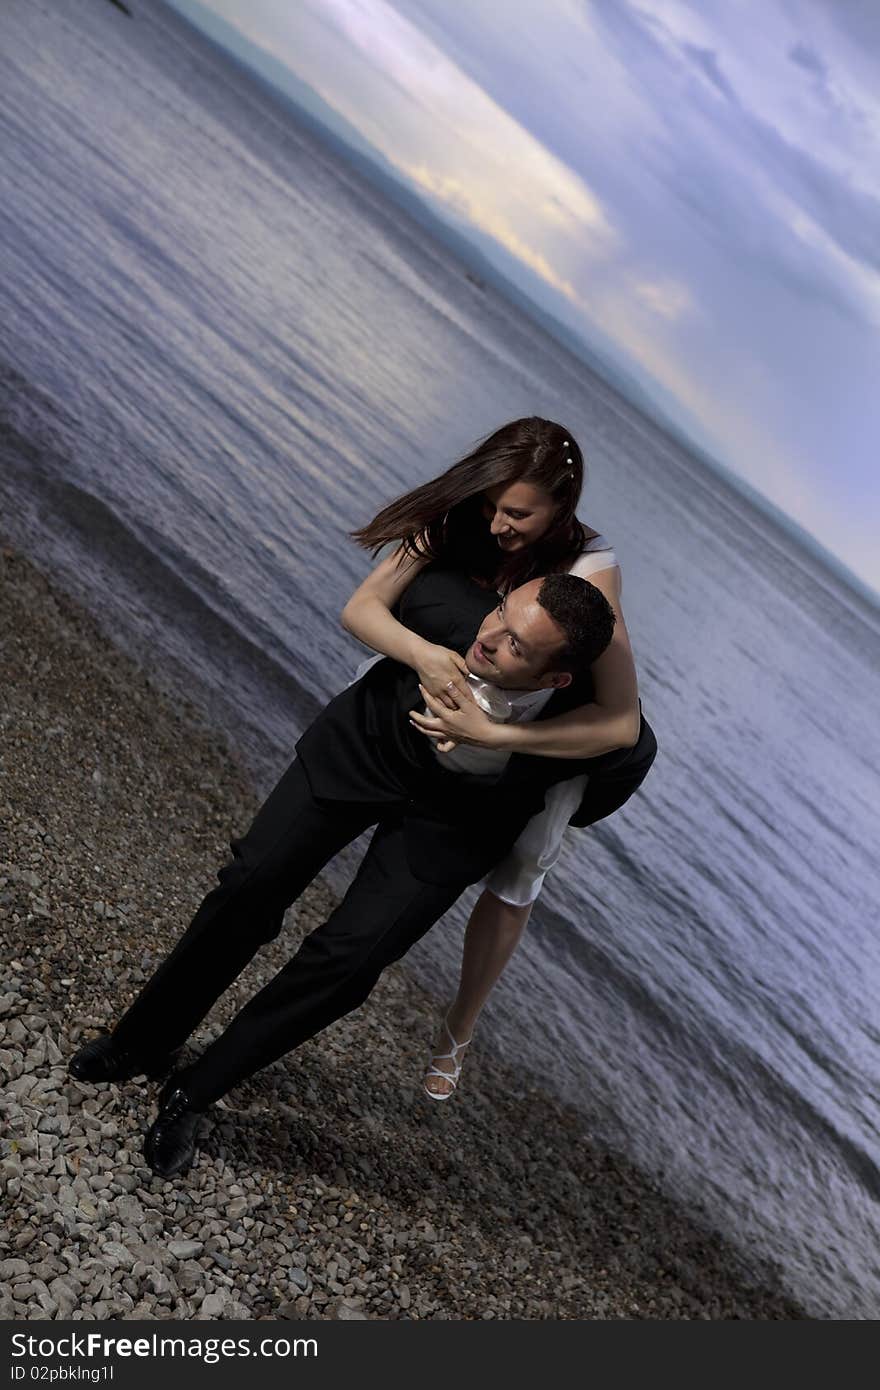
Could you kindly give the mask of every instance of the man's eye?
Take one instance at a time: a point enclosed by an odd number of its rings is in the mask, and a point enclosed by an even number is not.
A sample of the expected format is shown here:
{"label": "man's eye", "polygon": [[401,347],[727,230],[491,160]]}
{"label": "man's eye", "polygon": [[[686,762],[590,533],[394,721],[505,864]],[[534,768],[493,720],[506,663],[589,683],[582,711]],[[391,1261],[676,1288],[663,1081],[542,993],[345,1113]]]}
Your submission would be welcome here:
{"label": "man's eye", "polygon": [[518,655],[520,654],[520,650],[514,638],[510,637],[510,647],[514,654]]}
{"label": "man's eye", "polygon": [[499,603],[495,611],[500,615],[498,616],[503,616],[503,603]]}

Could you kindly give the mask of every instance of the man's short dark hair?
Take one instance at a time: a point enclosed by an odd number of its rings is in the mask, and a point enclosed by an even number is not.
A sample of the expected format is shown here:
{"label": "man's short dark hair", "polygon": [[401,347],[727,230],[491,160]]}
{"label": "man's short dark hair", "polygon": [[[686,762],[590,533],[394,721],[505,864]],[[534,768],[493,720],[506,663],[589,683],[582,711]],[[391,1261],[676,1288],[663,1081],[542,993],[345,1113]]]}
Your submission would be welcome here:
{"label": "man's short dark hair", "polygon": [[598,588],[585,579],[566,573],[545,576],[537,595],[537,601],[566,634],[566,645],[562,652],[554,656],[548,669],[569,671],[574,675],[583,674],[610,644],[615,622],[615,614],[609,602]]}

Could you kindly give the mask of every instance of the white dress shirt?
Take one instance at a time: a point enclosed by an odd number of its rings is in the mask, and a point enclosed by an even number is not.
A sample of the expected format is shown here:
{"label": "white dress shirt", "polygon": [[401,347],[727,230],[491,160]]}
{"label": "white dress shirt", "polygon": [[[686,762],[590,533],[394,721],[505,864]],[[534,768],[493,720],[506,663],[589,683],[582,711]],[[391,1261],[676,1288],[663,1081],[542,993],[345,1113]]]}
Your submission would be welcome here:
{"label": "white dress shirt", "polygon": [[[477,703],[490,718],[497,722],[525,722],[534,719],[554,693],[553,687],[536,690],[506,690],[469,674],[467,680]],[[436,758],[444,769],[473,773],[502,773],[510,756],[509,751],[462,744],[445,753],[439,751],[435,743],[433,747]],[[426,705],[424,713],[430,718],[431,714]]]}

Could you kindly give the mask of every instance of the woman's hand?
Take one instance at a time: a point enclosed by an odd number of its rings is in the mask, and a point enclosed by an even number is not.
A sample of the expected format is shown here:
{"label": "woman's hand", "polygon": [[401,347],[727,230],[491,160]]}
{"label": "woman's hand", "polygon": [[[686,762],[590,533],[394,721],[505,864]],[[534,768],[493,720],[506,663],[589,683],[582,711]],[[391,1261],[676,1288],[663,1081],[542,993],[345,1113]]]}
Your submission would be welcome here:
{"label": "woman's hand", "polygon": [[391,611],[414,578],[429,562],[425,556],[414,558],[400,548],[380,562],[354,593],[342,612],[342,625],[366,645],[398,662],[412,667],[432,697],[452,708],[456,698],[462,698],[468,689],[466,662],[456,652],[422,638],[402,624]]}
{"label": "woman's hand", "polygon": [[456,702],[453,706],[433,699],[426,688],[420,684],[420,689],[430,714],[424,715],[413,709],[409,713],[410,723],[434,741],[439,752],[448,752],[460,743],[493,748],[501,746],[501,730],[504,726],[490,719],[476,702],[470,688],[466,688],[463,697],[453,696]]}
{"label": "woman's hand", "polygon": [[416,668],[420,683],[427,695],[446,709],[454,710],[463,698],[471,698],[467,681],[468,669],[464,659],[455,652],[442,646],[425,642],[424,649],[419,651]]}

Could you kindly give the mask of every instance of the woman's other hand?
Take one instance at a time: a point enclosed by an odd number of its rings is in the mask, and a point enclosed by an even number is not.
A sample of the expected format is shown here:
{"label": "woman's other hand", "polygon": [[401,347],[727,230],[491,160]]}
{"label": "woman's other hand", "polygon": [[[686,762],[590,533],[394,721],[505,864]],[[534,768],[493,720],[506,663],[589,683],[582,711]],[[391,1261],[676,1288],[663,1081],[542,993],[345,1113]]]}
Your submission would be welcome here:
{"label": "woman's other hand", "polygon": [[483,747],[497,748],[502,746],[504,725],[490,719],[479,706],[469,687],[462,698],[447,692],[455,702],[452,706],[434,699],[424,686],[419,685],[429,713],[425,715],[416,710],[409,711],[410,723],[434,741],[439,751],[444,752],[459,744],[470,744]]}
{"label": "woman's other hand", "polygon": [[463,698],[470,698],[470,690],[467,682],[468,670],[466,663],[456,652],[436,644],[424,643],[424,650],[420,651],[416,668],[421,686],[432,699],[450,710],[455,709]]}

